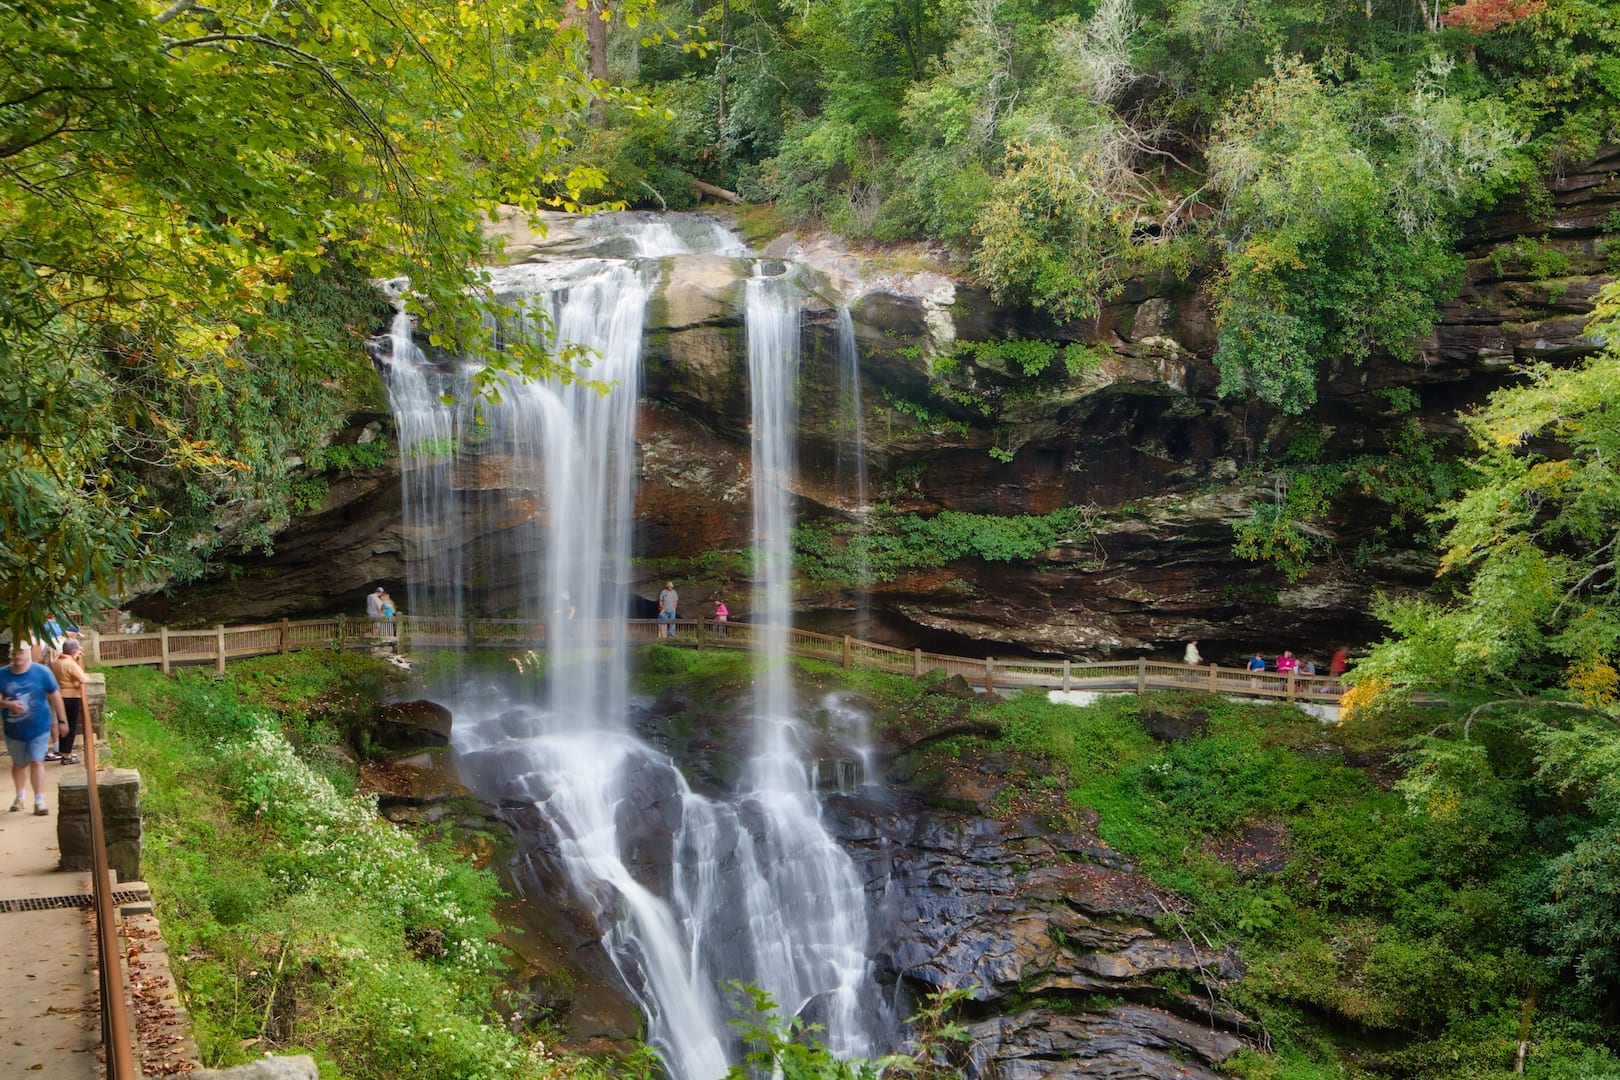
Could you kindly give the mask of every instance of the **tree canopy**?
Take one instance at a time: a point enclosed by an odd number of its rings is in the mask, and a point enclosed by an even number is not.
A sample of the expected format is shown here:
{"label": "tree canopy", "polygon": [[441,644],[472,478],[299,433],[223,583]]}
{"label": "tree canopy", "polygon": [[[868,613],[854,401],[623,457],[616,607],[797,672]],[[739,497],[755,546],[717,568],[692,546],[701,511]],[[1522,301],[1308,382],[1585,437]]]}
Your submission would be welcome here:
{"label": "tree canopy", "polygon": [[689,206],[695,176],[848,234],[879,238],[925,237],[949,242],[1001,300],[1043,308],[1062,320],[1089,317],[1131,275],[1180,275],[1189,290],[1204,288],[1217,316],[1223,391],[1298,414],[1311,406],[1322,373],[1376,353],[1412,358],[1434,324],[1435,302],[1457,286],[1463,268],[1454,246],[1467,217],[1562,161],[1588,154],[1618,132],[1615,7],[1581,0],[1397,0],[1333,6],[1305,0],[1236,5],[1220,0],[1095,0],[1068,6],[1033,0],[834,0],[801,7],[760,0],[670,0],[669,17],[702,24],[717,48],[687,55],[623,40],[615,60],[643,92],[676,112],[673,127],[624,118],[602,140],[614,194]]}
{"label": "tree canopy", "polygon": [[[593,100],[633,101],[582,71],[579,32],[551,5],[519,0],[424,0],[405,5],[339,0],[150,3],[145,0],[4,0],[0,39],[0,356],[8,373],[0,398],[6,432],[0,454],[8,495],[0,504],[0,605],[14,633],[39,626],[51,607],[91,605],[123,575],[194,565],[218,543],[218,512],[232,508],[257,520],[248,536],[266,536],[285,516],[288,468],[317,456],[352,394],[344,374],[365,361],[364,337],[377,326],[379,297],[369,280],[409,275],[416,313],[438,341],[470,353],[486,345],[476,262],[484,246],[479,217],[499,204],[570,206],[602,176],[570,161],[571,133]],[[518,357],[509,362],[543,368],[545,357]]]}

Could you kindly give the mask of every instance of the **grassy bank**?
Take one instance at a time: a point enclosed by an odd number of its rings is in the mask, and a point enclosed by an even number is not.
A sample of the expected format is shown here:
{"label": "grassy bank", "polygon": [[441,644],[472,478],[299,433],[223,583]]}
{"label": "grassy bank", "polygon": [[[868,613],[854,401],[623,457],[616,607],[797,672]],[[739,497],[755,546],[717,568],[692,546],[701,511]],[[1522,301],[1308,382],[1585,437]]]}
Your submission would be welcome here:
{"label": "grassy bank", "polygon": [[498,884],[445,842],[411,835],[377,817],[374,801],[356,793],[356,770],[347,755],[333,750],[399,674],[380,662],[357,655],[309,652],[233,664],[227,677],[188,671],[169,679],[153,671],[126,669],[109,674],[110,727],[117,764],[140,769],[144,782],[145,866],[206,1065],[227,1065],[271,1052],[312,1052],[321,1063],[323,1078],[461,1080],[623,1076],[627,1071],[549,1054],[544,1030],[507,1031],[497,1010],[503,959],[491,943]]}

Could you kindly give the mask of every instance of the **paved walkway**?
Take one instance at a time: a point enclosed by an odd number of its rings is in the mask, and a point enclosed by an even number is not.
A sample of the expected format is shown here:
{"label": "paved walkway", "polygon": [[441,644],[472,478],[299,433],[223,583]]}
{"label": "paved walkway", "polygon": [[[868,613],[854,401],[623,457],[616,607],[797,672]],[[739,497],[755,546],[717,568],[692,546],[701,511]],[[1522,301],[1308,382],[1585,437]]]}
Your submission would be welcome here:
{"label": "paved walkway", "polygon": [[21,813],[6,812],[14,794],[9,775],[10,758],[5,758],[6,772],[0,786],[0,914],[0,980],[0,1077],[51,1080],[95,1080],[106,1074],[101,1058],[94,913],[88,905],[62,900],[90,894],[91,875],[87,872],[58,871],[56,781],[67,770],[82,773],[83,767],[45,763],[49,817],[32,815],[32,788],[28,793],[29,806]]}

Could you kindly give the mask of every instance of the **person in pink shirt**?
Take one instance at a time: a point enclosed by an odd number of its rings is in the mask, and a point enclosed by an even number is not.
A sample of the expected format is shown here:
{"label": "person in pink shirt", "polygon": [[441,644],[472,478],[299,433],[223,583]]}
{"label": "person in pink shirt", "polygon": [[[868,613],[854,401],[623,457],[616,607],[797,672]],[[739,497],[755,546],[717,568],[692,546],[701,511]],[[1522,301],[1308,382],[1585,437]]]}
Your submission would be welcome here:
{"label": "person in pink shirt", "polygon": [[1297,672],[1299,663],[1290,650],[1285,650],[1276,662],[1276,670],[1281,674],[1291,674]]}

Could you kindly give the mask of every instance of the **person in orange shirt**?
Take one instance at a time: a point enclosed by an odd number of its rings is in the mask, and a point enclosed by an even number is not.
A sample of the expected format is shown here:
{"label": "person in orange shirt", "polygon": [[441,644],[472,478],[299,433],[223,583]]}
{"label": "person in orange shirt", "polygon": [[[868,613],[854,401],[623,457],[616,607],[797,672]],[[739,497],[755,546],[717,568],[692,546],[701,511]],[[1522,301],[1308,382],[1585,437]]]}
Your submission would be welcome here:
{"label": "person in orange shirt", "polygon": [[67,723],[66,733],[61,736],[58,747],[59,761],[63,764],[77,764],[79,760],[73,750],[84,719],[84,693],[86,674],[82,665],[82,647],[78,641],[68,639],[63,642],[61,653],[50,665],[60,687]]}

